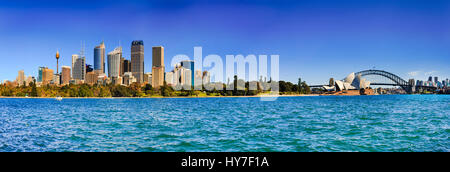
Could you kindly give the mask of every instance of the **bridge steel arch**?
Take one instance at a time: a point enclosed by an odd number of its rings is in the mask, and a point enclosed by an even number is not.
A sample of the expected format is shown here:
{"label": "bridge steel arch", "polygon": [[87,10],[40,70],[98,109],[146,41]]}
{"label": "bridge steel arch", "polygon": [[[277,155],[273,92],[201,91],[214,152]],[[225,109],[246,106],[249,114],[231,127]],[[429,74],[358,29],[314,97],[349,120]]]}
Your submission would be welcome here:
{"label": "bridge steel arch", "polygon": [[366,70],[362,71],[355,73],[356,76],[360,74],[362,75],[360,76],[375,75],[382,76],[389,79],[399,86],[404,90],[409,93],[410,93],[414,90],[412,90],[412,86],[406,81],[398,76],[392,73],[386,71],[380,70]]}

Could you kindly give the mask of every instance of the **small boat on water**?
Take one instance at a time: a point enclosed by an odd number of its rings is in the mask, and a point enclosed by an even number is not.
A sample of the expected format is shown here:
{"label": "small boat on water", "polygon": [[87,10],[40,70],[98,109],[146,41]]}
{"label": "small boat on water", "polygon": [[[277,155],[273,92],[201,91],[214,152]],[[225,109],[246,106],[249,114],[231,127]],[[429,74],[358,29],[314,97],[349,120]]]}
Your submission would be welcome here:
{"label": "small boat on water", "polygon": [[62,97],[60,96],[56,96],[56,98],[55,99],[59,101],[63,100],[62,99]]}

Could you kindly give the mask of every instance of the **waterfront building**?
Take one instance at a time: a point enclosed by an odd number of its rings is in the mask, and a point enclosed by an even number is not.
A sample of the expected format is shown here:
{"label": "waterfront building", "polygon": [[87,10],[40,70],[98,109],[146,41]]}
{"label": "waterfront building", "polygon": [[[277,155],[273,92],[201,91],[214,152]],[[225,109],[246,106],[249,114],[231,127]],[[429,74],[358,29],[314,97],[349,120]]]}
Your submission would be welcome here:
{"label": "waterfront building", "polygon": [[38,70],[38,75],[37,82],[42,82],[43,74],[43,70],[47,67],[39,67]]}
{"label": "waterfront building", "polygon": [[74,70],[73,72],[74,68],[74,66],[76,61],[79,57],[79,55],[77,54],[73,54],[72,57],[72,67],[71,65],[72,73],[71,77],[72,75],[72,79],[74,75],[73,74]]}
{"label": "waterfront building", "polygon": [[57,69],[56,75],[57,74],[59,74],[59,60],[60,56],[59,51],[57,51],[55,56],[57,61],[56,69]]}
{"label": "waterfront building", "polygon": [[64,85],[65,85],[69,84],[70,80],[70,76],[71,68],[68,66],[62,66],[61,80],[61,84]]}
{"label": "waterfront building", "polygon": [[91,85],[93,85],[97,83],[99,74],[97,73],[99,72],[92,71],[91,72],[87,72],[86,74],[86,78],[85,83]]}
{"label": "waterfront building", "polygon": [[334,80],[334,85],[330,86],[324,86],[323,85],[324,89],[329,90],[341,91],[346,90],[355,90],[366,89],[370,88],[370,81],[367,81],[363,78],[362,78],[361,74],[355,76],[355,73],[351,73],[343,80]]}
{"label": "waterfront building", "polygon": [[144,74],[144,83],[146,83],[151,84],[152,80],[152,73],[150,72],[148,72]]}
{"label": "waterfront building", "polygon": [[105,73],[105,46],[103,40],[99,45],[94,48],[94,72],[99,73],[97,74]]}
{"label": "waterfront building", "polygon": [[438,77],[434,77],[434,82],[437,83],[439,82]]}
{"label": "waterfront building", "polygon": [[[19,87],[20,86],[24,85],[25,79],[25,77],[24,70],[19,70],[18,73],[17,79],[16,79],[18,83]],[[26,86],[26,83],[25,84]]]}
{"label": "waterfront building", "polygon": [[432,82],[432,76],[429,76],[428,81]]}
{"label": "waterfront building", "polygon": [[86,64],[85,57],[78,57],[73,60],[75,60],[73,64],[72,73],[72,78],[76,80],[83,81],[84,83],[86,72]]}
{"label": "waterfront building", "polygon": [[123,78],[123,84],[127,86],[135,82],[136,82],[136,78],[133,76],[132,72],[125,72]]}
{"label": "waterfront building", "polygon": [[[164,79],[164,70],[165,72],[164,63],[164,48],[161,46],[155,46],[157,47],[152,47],[152,85],[154,88],[158,88],[163,85]],[[132,67],[132,70],[134,70],[134,64]]]}
{"label": "waterfront building", "polygon": [[111,77],[116,77],[120,76],[120,62],[122,55],[122,47],[117,47],[112,51],[108,53],[108,77],[113,78]]}
{"label": "waterfront building", "polygon": [[191,72],[192,73],[188,76],[192,76],[188,79],[192,80],[188,82],[192,85],[190,86],[194,86],[195,75],[194,74],[194,61],[190,60],[184,60],[186,61],[181,61],[181,67],[183,67],[190,70]]}
{"label": "waterfront building", "polygon": [[134,40],[136,41],[132,41],[131,50],[131,70],[133,75],[136,79],[138,83],[142,83],[143,82],[144,66],[144,45],[142,40]]}
{"label": "waterfront building", "polygon": [[108,80],[109,78],[105,75],[107,74],[101,73],[103,74],[98,74],[97,80],[97,84],[104,85],[105,85],[109,82]]}
{"label": "waterfront building", "polygon": [[132,72],[131,69],[131,61],[126,59],[125,60],[124,58],[123,63],[122,70],[123,68],[122,72],[123,71],[122,75],[124,75],[125,72]]}

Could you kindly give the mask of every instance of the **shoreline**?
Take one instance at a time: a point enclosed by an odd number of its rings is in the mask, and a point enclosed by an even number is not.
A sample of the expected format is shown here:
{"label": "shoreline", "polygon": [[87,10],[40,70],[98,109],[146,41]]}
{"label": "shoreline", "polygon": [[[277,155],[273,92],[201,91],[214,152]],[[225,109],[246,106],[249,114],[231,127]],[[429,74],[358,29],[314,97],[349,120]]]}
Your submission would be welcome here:
{"label": "shoreline", "polygon": [[[137,99],[156,98],[240,98],[253,97],[257,98],[264,97],[302,97],[321,96],[317,94],[297,94],[295,95],[281,95],[275,96],[269,95],[265,95],[245,96],[186,96],[166,97],[161,96],[149,97],[61,97],[64,99]],[[14,97],[0,96],[0,100],[2,98],[21,99],[53,99],[57,97]]]}

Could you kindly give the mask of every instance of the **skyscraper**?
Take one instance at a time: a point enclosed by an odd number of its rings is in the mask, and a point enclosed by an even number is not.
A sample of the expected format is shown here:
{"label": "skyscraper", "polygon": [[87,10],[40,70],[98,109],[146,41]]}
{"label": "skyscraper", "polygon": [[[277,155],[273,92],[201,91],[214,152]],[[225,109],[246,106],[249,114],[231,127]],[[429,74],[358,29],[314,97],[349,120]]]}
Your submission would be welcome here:
{"label": "skyscraper", "polygon": [[108,77],[119,77],[120,75],[120,62],[122,55],[122,47],[118,47],[113,50],[114,51],[109,52],[107,56],[108,56]]}
{"label": "skyscraper", "polygon": [[[152,47],[152,86],[156,88],[158,88],[163,85],[164,81],[164,49],[162,46],[158,46],[156,47]],[[134,65],[132,68],[133,69]]]}
{"label": "skyscraper", "polygon": [[66,85],[69,84],[70,80],[70,76],[71,68],[68,66],[62,66],[61,82],[62,85]]}
{"label": "skyscraper", "polygon": [[126,58],[123,62],[123,67],[122,65],[123,71],[122,75],[126,72],[131,72],[131,61],[130,60],[126,60]]}
{"label": "skyscraper", "polygon": [[136,41],[132,41],[131,50],[131,63],[132,65],[131,70],[133,75],[138,83],[143,83],[144,67],[144,45],[142,40],[134,40]]}
{"label": "skyscraper", "polygon": [[439,82],[438,77],[434,77],[434,82],[437,83]]}
{"label": "skyscraper", "polygon": [[99,73],[105,73],[105,46],[103,40],[100,45],[96,46],[94,49],[94,72]]}
{"label": "skyscraper", "polygon": [[74,69],[74,65],[76,61],[77,58],[78,60],[79,56],[78,54],[73,54],[72,57],[72,67],[71,65],[72,71],[72,79],[73,77]]}

